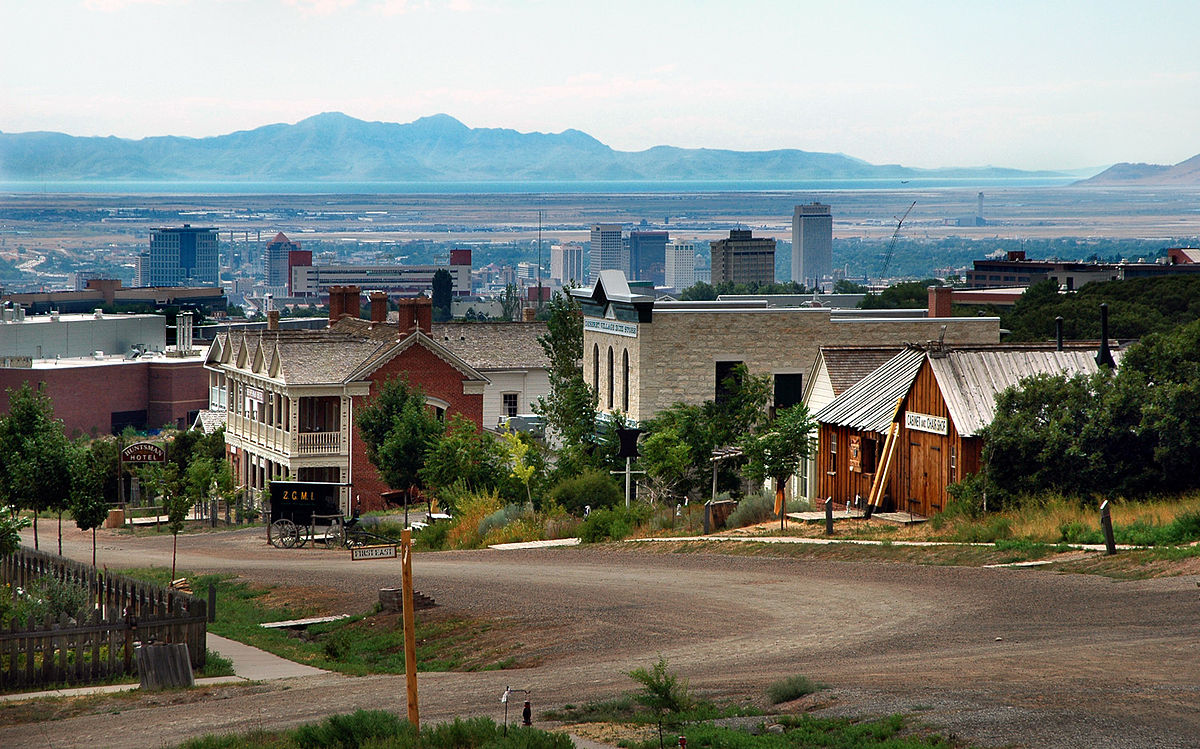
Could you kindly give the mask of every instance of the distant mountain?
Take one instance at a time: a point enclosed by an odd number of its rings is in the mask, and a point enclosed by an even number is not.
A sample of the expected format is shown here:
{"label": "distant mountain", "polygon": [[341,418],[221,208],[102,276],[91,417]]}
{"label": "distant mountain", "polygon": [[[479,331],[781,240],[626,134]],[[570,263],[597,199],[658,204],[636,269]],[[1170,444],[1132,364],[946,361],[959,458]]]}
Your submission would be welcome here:
{"label": "distant mountain", "polygon": [[1200,187],[1200,153],[1186,160],[1171,166],[1140,163],[1119,163],[1092,177],[1076,183],[1078,185],[1101,186],[1165,186]]}
{"label": "distant mountain", "polygon": [[208,138],[165,136],[134,140],[111,137],[79,137],[50,132],[0,134],[0,180],[98,180],[407,181],[744,180],[863,179],[1053,177],[1059,172],[1031,172],[993,167],[918,169],[894,165],[874,165],[847,155],[788,149],[752,152],[660,146],[638,152],[617,151],[577,129],[554,134],[522,133],[510,129],[470,128],[444,113],[405,124],[362,121],[340,113],[323,113],[292,124],[276,124]]}

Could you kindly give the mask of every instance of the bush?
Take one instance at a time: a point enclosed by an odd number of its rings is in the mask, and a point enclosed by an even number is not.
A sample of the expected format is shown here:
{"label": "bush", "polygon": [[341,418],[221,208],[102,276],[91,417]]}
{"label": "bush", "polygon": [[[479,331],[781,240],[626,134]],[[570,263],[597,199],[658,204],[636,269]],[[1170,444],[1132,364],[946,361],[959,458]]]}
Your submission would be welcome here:
{"label": "bush", "polygon": [[27,627],[31,627],[41,623],[47,617],[55,621],[63,617],[78,621],[87,613],[85,609],[89,606],[89,595],[86,589],[52,576],[46,576],[32,583],[27,589],[16,588],[14,601],[7,615]]}
{"label": "bush", "polygon": [[[775,494],[768,492],[760,492],[755,494],[748,495],[741,499],[735,509],[726,520],[726,528],[739,528],[779,519],[774,510],[775,502]],[[805,503],[801,500],[793,500],[785,505],[785,512],[792,512],[802,510]]]}
{"label": "bush", "polygon": [[815,692],[819,690],[820,686],[804,676],[796,675],[780,681],[775,682],[768,687],[767,696],[772,705],[791,701]]}
{"label": "bush", "polygon": [[653,511],[649,505],[637,504],[627,508],[620,506],[592,511],[579,528],[579,536],[584,543],[596,543],[611,540],[620,540],[630,535],[635,527],[649,517]]}
{"label": "bush", "polygon": [[510,503],[487,516],[480,522],[478,530],[481,537],[487,536],[489,532],[501,528],[530,514],[529,510],[524,504]]}
{"label": "bush", "polygon": [[599,470],[586,472],[558,483],[550,490],[550,498],[570,513],[580,515],[584,512],[585,506],[589,506],[594,510],[615,506],[624,499],[621,489],[610,475]]}
{"label": "bush", "polygon": [[451,525],[447,522],[436,522],[418,530],[414,535],[414,545],[420,548],[431,551],[438,551],[446,549],[448,535]]}

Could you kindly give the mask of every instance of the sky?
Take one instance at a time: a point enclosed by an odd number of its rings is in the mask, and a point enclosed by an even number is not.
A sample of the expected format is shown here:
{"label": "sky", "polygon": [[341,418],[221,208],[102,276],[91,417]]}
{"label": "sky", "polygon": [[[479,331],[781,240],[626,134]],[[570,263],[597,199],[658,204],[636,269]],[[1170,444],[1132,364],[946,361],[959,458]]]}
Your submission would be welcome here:
{"label": "sky", "polygon": [[1068,169],[1103,166],[1120,161],[1175,163],[1200,153],[1200,3],[1190,0],[1168,2],[928,0],[689,0],[0,0],[0,132],[47,131],[136,138],[154,135],[211,136],[336,110],[364,120],[404,122],[443,112],[470,126],[546,132],[579,129],[618,150],[637,151],[657,145],[754,150],[786,148],[843,153],[872,162],[921,167],[994,165],[1028,169]]}

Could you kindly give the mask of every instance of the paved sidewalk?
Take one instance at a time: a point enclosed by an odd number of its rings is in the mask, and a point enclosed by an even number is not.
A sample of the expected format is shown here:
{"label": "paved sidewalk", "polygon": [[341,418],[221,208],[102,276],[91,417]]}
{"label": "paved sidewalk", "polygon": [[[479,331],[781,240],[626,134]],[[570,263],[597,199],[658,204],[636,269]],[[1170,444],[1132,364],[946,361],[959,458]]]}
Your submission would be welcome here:
{"label": "paved sidewalk", "polygon": [[207,636],[207,645],[209,649],[231,660],[237,677],[253,681],[260,681],[317,675],[328,672],[321,669],[291,661],[242,643],[219,636],[209,632]]}
{"label": "paved sidewalk", "polygon": [[[807,544],[816,545],[847,544],[881,546],[913,546],[917,547],[962,546],[995,547],[995,543],[883,540],[841,539],[834,537],[764,536],[725,536],[712,535],[708,536],[659,537],[624,539],[625,543],[654,542],[695,542],[699,541],[732,542],[752,542],[774,544]],[[1072,550],[1105,551],[1106,547],[1102,544],[1064,544]],[[1117,550],[1131,550],[1145,547],[1131,545],[1117,544]]]}
{"label": "paved sidewalk", "polygon": [[575,546],[581,543],[581,538],[567,538],[563,539],[557,539],[526,542],[519,542],[495,544],[489,546],[490,549],[501,550],[508,550],[531,549],[570,546]]}

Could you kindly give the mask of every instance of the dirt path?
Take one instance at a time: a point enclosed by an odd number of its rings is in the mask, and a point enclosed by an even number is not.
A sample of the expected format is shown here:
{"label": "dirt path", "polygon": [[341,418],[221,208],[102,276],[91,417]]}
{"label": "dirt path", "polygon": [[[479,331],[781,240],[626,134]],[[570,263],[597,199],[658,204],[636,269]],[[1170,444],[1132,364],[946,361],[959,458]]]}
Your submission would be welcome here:
{"label": "dirt path", "polygon": [[[418,589],[448,608],[512,620],[524,651],[541,665],[501,672],[421,675],[422,716],[434,720],[458,714],[500,715],[498,698],[506,685],[532,689],[535,711],[617,694],[631,686],[623,672],[664,655],[698,692],[718,698],[759,698],[769,682],[799,672],[830,685],[825,710],[838,715],[906,711],[971,741],[992,745],[1063,746],[1195,746],[1200,735],[1200,665],[1195,636],[1200,591],[1195,577],[1129,582],[1027,569],[983,569],[682,554],[662,555],[606,547],[418,554],[413,567]],[[0,729],[0,746],[167,746],[199,733],[295,724],[357,707],[403,710],[402,677],[348,678],[332,675],[274,683],[271,689],[192,704],[140,707],[125,712]],[[265,548],[259,534],[240,531],[181,537],[179,565],[191,571],[232,571],[262,582],[337,590],[351,611],[371,605],[379,588],[399,583],[395,561],[349,562],[345,553]],[[108,535],[101,540],[100,562],[116,567],[169,564],[170,539]],[[90,546],[81,534],[65,541],[67,555],[90,559]]]}

